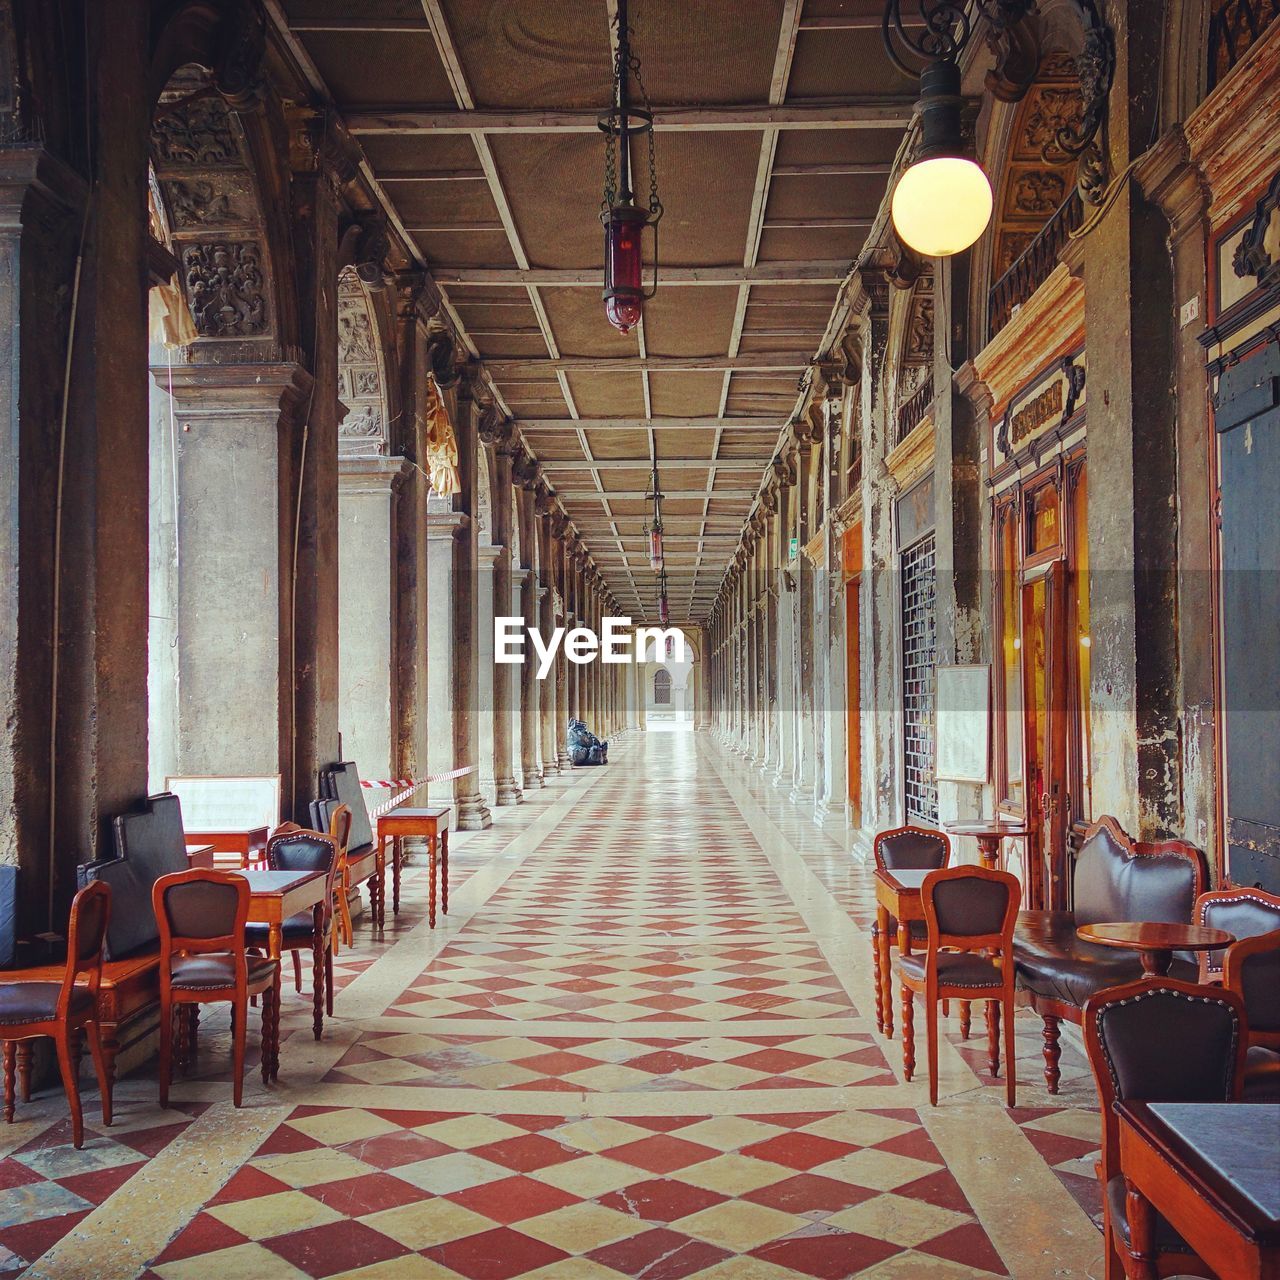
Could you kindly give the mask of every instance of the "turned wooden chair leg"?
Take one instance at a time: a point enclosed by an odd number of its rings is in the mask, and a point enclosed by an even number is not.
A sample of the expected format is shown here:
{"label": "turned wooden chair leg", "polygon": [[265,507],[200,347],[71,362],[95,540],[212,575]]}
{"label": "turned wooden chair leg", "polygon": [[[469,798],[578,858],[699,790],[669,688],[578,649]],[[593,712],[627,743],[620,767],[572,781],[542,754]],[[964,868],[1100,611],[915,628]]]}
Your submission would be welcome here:
{"label": "turned wooden chair leg", "polygon": [[87,1024],[86,1030],[100,1092],[102,1119],[104,1126],[109,1126],[113,1123],[112,1082],[103,1047],[101,1031],[98,1023],[94,1021]]}
{"label": "turned wooden chair leg", "polygon": [[264,990],[262,1000],[262,1020],[260,1053],[261,1063],[261,1075],[264,1087],[270,1083],[272,1048],[272,1026],[276,992],[274,986]]}
{"label": "turned wooden chair leg", "polygon": [[334,1003],[332,949],[327,949],[325,953],[325,1002],[327,1015],[332,1017]]}
{"label": "turned wooden chair leg", "polygon": [[908,1082],[912,1080],[915,1064],[913,1014],[913,994],[911,988],[903,984],[901,990],[901,1009],[904,1076]]}
{"label": "turned wooden chair leg", "polygon": [[273,985],[274,997],[272,1019],[272,1047],[271,1078],[274,1082],[278,1078],[279,1068],[281,993],[280,976],[278,970]]}
{"label": "turned wooden chair leg", "polygon": [[1016,1104],[1016,1089],[1015,1008],[1011,997],[1004,1011],[1005,1065],[1007,1106],[1012,1107]]}
{"label": "turned wooden chair leg", "polygon": [[931,1106],[937,1106],[939,1089],[938,1076],[938,1010],[936,1001],[930,1000],[926,993],[925,998],[925,1008],[930,1099]]}
{"label": "turned wooden chair leg", "polygon": [[34,1044],[30,1041],[18,1041],[17,1046],[17,1067],[18,1081],[21,1101],[25,1104],[31,1102],[31,1088]]}
{"label": "turned wooden chair leg", "polygon": [[73,1144],[76,1149],[83,1147],[83,1114],[80,1096],[72,1038],[76,1033],[75,1029],[63,1026],[54,1038],[60,1071],[71,1115]]}
{"label": "turned wooden chair leg", "polygon": [[969,1038],[971,1029],[971,1002],[967,1000],[959,1001],[960,1017],[960,1031],[962,1040],[966,1042]]}
{"label": "turned wooden chair leg", "polygon": [[985,1004],[985,1015],[988,1043],[988,1062],[990,1075],[994,1078],[999,1076],[1000,1056],[999,1040],[1000,1034],[1000,1016],[1001,1006],[998,1000],[987,1000]]}
{"label": "turned wooden chair leg", "polygon": [[874,991],[874,1004],[877,1033],[883,1033],[884,1025],[883,1000],[883,993],[879,939],[879,928],[878,923],[873,921],[871,928],[871,938],[873,961]]}
{"label": "turned wooden chair leg", "polygon": [[1060,1020],[1057,1016],[1045,1014],[1043,1018],[1043,1049],[1045,1065],[1044,1076],[1048,1092],[1054,1096],[1059,1092],[1060,1072],[1059,1065],[1061,1050],[1059,1041],[1060,1033]]}
{"label": "turned wooden chair leg", "polygon": [[301,953],[297,950],[291,952],[293,965],[295,993],[302,993],[302,972]]}
{"label": "turned wooden chair leg", "polygon": [[159,1024],[160,1039],[158,1068],[159,1090],[159,1099],[161,1108],[167,1108],[168,1104],[173,1056],[173,1031],[174,1011],[172,1006],[162,1003]]}
{"label": "turned wooden chair leg", "polygon": [[232,1005],[233,1047],[233,1105],[237,1108],[242,1106],[244,1064],[246,1048],[246,1036],[248,1016],[247,1003],[243,1007],[233,1000]]}
{"label": "turned wooden chair leg", "polygon": [[3,1044],[4,1106],[6,1123],[13,1123],[15,1111],[16,1086],[16,1061],[17,1041],[5,1040]]}

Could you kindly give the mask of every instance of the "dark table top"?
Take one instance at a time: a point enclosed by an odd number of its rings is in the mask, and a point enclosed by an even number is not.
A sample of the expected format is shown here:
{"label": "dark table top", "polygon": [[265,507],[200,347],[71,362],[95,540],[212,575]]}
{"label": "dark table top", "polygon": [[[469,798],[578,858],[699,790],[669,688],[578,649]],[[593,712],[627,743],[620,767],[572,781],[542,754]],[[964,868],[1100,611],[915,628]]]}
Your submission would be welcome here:
{"label": "dark table top", "polygon": [[1189,924],[1148,922],[1105,922],[1078,927],[1077,935],[1087,941],[1121,949],[1151,951],[1156,950],[1174,950],[1208,951],[1229,947],[1235,940],[1234,935],[1222,930]]}
{"label": "dark table top", "polygon": [[1023,820],[1010,818],[1004,819],[970,819],[950,821],[943,824],[947,831],[954,834],[976,836],[983,835],[1016,837],[1028,834],[1028,827]]}
{"label": "dark table top", "polygon": [[1273,1247],[1280,1239],[1280,1103],[1118,1103],[1116,1112],[1147,1140],[1172,1155],[1196,1184],[1246,1233]]}
{"label": "dark table top", "polygon": [[323,877],[325,873],[321,871],[238,870],[233,873],[243,876],[249,883],[252,894],[282,894],[291,888],[310,880]]}
{"label": "dark table top", "polygon": [[901,869],[897,870],[885,868],[878,870],[876,874],[896,885],[900,890],[917,893],[921,891],[923,880],[936,869]]}

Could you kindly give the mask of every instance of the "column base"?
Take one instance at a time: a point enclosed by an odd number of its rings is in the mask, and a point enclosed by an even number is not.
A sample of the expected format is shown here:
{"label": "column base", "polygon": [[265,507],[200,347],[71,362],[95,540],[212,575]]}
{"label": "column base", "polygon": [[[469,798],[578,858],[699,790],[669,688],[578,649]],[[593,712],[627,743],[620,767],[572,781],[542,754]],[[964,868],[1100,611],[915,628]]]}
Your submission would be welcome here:
{"label": "column base", "polygon": [[496,780],[496,805],[501,807],[516,805],[523,802],[523,796],[513,777],[507,777]]}
{"label": "column base", "polygon": [[561,751],[558,757],[557,764],[559,772],[564,773],[569,771],[572,763],[567,751]]}
{"label": "column base", "polygon": [[542,788],[545,784],[540,772],[535,764],[522,766],[522,790],[528,791]]}
{"label": "column base", "polygon": [[454,799],[457,829],[463,831],[488,829],[492,824],[492,815],[480,793],[476,792],[469,796]]}
{"label": "column base", "polygon": [[798,805],[812,805],[815,801],[815,789],[812,783],[795,782],[789,796],[790,803]]}

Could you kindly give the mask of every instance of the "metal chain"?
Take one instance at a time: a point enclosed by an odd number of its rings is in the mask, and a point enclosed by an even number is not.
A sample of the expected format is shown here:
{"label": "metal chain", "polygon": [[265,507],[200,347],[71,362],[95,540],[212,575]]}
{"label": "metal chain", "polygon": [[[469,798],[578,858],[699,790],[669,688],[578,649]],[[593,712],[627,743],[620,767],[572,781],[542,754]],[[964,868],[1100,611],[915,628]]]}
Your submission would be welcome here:
{"label": "metal chain", "polygon": [[656,165],[655,132],[650,101],[644,83],[639,58],[633,54],[631,61],[631,70],[639,89],[644,108],[650,114],[650,122],[648,132],[648,153],[650,184],[649,210],[652,222],[656,223],[662,216],[664,209],[658,193]]}

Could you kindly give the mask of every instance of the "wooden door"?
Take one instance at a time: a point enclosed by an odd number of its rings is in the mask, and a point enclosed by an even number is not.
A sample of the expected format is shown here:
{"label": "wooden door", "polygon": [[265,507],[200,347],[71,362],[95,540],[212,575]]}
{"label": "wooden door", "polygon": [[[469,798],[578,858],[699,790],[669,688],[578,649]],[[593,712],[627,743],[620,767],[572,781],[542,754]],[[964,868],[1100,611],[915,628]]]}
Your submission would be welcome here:
{"label": "wooden door", "polygon": [[1066,578],[1064,561],[1058,559],[1023,573],[1021,626],[1026,817],[1031,833],[1027,841],[1025,900],[1032,909],[1066,909],[1067,903],[1068,864],[1067,833],[1069,814],[1067,771],[1068,716],[1069,712],[1066,632]]}
{"label": "wooden door", "polygon": [[1221,685],[1224,774],[1224,842],[1231,882],[1280,892],[1280,626],[1280,394],[1280,343],[1272,342],[1259,353],[1224,371],[1214,401],[1215,427],[1218,435],[1221,517]]}

